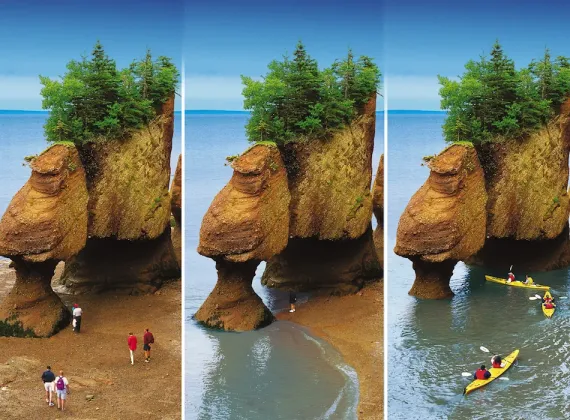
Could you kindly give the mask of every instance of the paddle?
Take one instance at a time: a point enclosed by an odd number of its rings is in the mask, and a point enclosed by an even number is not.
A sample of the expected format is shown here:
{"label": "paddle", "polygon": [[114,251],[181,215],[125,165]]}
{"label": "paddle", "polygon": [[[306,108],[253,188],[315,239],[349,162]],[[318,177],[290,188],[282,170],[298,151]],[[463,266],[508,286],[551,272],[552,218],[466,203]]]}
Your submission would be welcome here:
{"label": "paddle", "polygon": [[541,298],[536,296],[532,296],[528,298],[530,299],[528,300],[533,300],[533,301],[538,299],[542,299]]}
{"label": "paddle", "polygon": [[[464,377],[473,377],[474,374],[472,373],[466,372],[462,372],[461,376],[462,375]],[[506,377],[505,377],[502,376],[497,379],[504,380],[510,380]]]}

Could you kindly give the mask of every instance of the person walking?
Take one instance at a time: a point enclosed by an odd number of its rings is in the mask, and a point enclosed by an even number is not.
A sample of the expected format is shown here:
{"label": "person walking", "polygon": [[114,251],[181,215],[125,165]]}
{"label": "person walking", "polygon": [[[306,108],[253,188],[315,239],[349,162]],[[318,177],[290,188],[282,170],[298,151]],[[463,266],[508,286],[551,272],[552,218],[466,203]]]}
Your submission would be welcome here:
{"label": "person walking", "polygon": [[154,339],[153,334],[149,331],[148,327],[145,331],[143,338],[143,348],[145,356],[145,362],[150,362],[150,355],[151,349],[150,344],[154,344]]}
{"label": "person walking", "polygon": [[137,345],[137,340],[136,336],[134,336],[132,332],[130,332],[127,341],[130,353],[131,363],[131,365],[134,365],[134,352],[136,351]]}
{"label": "person walking", "polygon": [[297,298],[296,299],[296,294],[294,291],[290,291],[289,300],[290,306],[290,310],[288,311],[292,313],[296,311],[295,306],[295,305]]}
{"label": "person walking", "polygon": [[66,399],[67,395],[69,392],[69,384],[68,379],[64,376],[64,372],[60,369],[59,375],[55,382],[56,387],[57,399],[57,408],[64,411],[64,406]]}
{"label": "person walking", "polygon": [[54,406],[54,403],[52,401],[52,395],[54,391],[55,374],[51,371],[51,367],[47,365],[47,370],[43,372],[42,377],[41,377],[44,384],[45,393],[46,399],[46,403],[50,406]]}
{"label": "person walking", "polygon": [[82,310],[76,302],[73,306],[73,313],[72,311],[73,317],[73,331],[77,333],[81,332],[80,331],[82,314]]}

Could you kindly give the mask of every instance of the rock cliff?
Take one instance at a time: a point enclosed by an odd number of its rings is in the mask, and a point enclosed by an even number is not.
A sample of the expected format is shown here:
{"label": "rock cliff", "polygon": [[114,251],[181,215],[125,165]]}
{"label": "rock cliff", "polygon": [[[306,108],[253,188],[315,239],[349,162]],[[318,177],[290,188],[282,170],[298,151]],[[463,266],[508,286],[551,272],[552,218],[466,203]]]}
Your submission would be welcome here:
{"label": "rock cliff", "polygon": [[377,226],[373,234],[373,238],[379,264],[383,267],[384,259],[383,252],[384,254],[384,240],[383,236],[384,232],[384,156],[382,153],[375,180],[373,192],[373,212],[377,222]]}
{"label": "rock cliff", "polygon": [[420,297],[437,298],[444,298],[452,295],[449,283],[455,263],[473,255],[483,247],[485,241],[487,217],[486,211],[487,199],[484,174],[475,149],[469,146],[453,145],[442,152],[429,163],[430,173],[428,180],[412,197],[399,221],[396,244],[394,252],[398,255],[408,258],[413,261],[417,279],[409,293]]}
{"label": "rock cliff", "polygon": [[[169,191],[170,175],[170,160],[174,122],[174,97],[163,104],[158,116],[144,128],[134,132],[127,138],[87,144],[81,148],[80,155],[86,169],[89,197],[88,210],[89,218],[88,231],[90,239],[83,250],[68,260],[61,281],[69,293],[83,293],[89,291],[102,291],[112,287],[135,294],[155,291],[165,279],[180,277],[180,268],[172,241],[170,224],[171,200]],[[112,268],[102,270],[101,261],[113,261]]]}
{"label": "rock cliff", "polygon": [[287,184],[286,170],[278,149],[272,146],[256,145],[249,149],[232,163],[234,172],[230,181],[216,196],[202,222],[198,252],[215,260],[218,273],[218,281],[214,289],[195,316],[197,320],[210,327],[231,330],[250,330],[266,325],[273,320],[273,316],[253,290],[251,284],[257,267],[260,261],[268,259],[282,251],[287,244],[289,233],[289,212],[290,196]]}
{"label": "rock cliff", "polygon": [[372,170],[372,156],[374,145],[376,117],[375,113],[376,103],[374,96],[366,105],[361,115],[348,126],[328,138],[287,145],[283,153],[292,157],[289,164],[293,170],[289,177],[291,226],[289,244],[286,250],[268,261],[262,280],[262,284],[272,287],[300,290],[316,290],[339,294],[355,292],[368,280],[381,278],[382,272],[375,250],[371,230],[371,222],[373,207],[371,188]]}
{"label": "rock cliff", "polygon": [[182,199],[182,157],[180,154],[171,188],[171,210],[174,220],[174,225],[172,229],[172,241],[177,261],[180,267],[182,264]]}
{"label": "rock cliff", "polygon": [[21,322],[24,329],[28,329],[38,336],[50,336],[69,323],[70,314],[60,299],[53,291],[50,284],[57,262],[69,258],[78,252],[85,246],[87,238],[87,210],[88,196],[84,169],[75,146],[58,144],[51,147],[31,162],[32,175],[26,184],[13,198],[0,222],[0,254],[13,260],[16,273],[16,282],[11,292],[0,304],[0,319]]}

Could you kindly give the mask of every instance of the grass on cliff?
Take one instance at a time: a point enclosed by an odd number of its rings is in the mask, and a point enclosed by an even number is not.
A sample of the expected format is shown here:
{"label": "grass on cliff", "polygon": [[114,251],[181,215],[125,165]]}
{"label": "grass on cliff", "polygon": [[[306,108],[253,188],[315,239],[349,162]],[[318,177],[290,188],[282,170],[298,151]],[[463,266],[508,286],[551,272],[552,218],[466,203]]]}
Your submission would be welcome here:
{"label": "grass on cliff", "polygon": [[291,59],[286,55],[282,61],[274,60],[268,66],[268,73],[260,81],[242,75],[244,108],[252,111],[251,116],[246,125],[247,136],[250,141],[257,142],[271,139],[280,146],[292,141],[308,140],[326,137],[352,121],[362,108],[377,91],[380,81],[380,71],[371,58],[364,56],[356,59],[350,49],[345,59],[335,61],[330,68],[320,70],[316,61],[307,53],[303,44],[299,41]]}
{"label": "grass on cliff", "polygon": [[537,61],[533,60],[527,67],[517,70],[514,61],[507,57],[498,41],[494,45],[489,58],[482,56],[479,61],[470,60],[465,66],[465,73],[456,81],[439,75],[441,103],[441,109],[449,110],[443,128],[445,139],[450,142],[466,141],[478,144],[489,142],[499,142],[505,139],[525,138],[547,123],[551,118],[560,112],[560,108],[570,93],[570,59],[562,56],[553,59],[546,48],[543,58]]}
{"label": "grass on cliff", "polygon": [[180,75],[170,58],[161,56],[153,60],[149,49],[142,60],[133,62],[128,68],[118,69],[114,60],[107,56],[101,44],[97,42],[94,47],[90,59],[84,57],[79,61],[72,60],[67,65],[67,71],[60,80],[39,76],[43,87],[41,91],[43,98],[42,107],[51,111],[44,127],[46,137],[49,142],[71,142],[78,145],[99,139],[114,139],[123,137],[133,130],[139,129],[152,120],[165,102],[173,95]]}

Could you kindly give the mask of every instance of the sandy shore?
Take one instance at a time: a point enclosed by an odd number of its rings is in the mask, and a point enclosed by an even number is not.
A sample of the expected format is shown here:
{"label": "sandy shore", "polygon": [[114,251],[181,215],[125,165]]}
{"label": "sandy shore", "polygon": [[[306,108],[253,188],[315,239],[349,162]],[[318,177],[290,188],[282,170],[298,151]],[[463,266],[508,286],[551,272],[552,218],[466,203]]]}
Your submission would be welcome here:
{"label": "sandy shore", "polygon": [[296,313],[283,312],[278,314],[276,318],[294,322],[310,328],[313,333],[331,343],[343,356],[345,361],[356,369],[360,385],[360,399],[358,409],[359,419],[363,420],[383,418],[384,403],[383,398],[383,358],[384,354],[383,343],[383,281],[366,286],[359,294],[337,297],[317,297],[310,299],[306,304],[298,305]]}
{"label": "sandy shore", "polygon": [[[74,334],[70,327],[48,339],[28,339],[0,337],[0,419],[61,419],[65,418],[84,419],[135,419],[146,418],[181,419],[181,298],[180,281],[166,285],[154,295],[140,296],[126,296],[110,294],[73,296],[62,295],[62,299],[68,304],[78,301],[84,312],[81,334]],[[58,411],[55,407],[48,407],[44,400],[43,386],[40,376],[48,363],[55,370],[63,369],[69,380],[71,392],[65,412]],[[144,363],[142,347],[142,333],[147,326],[153,332],[156,342],[152,349],[152,362]],[[131,366],[126,339],[131,330],[139,340],[139,347],[136,352],[135,366]],[[0,263],[0,298],[1,299],[14,275]],[[95,396],[90,402],[85,397],[89,395]]]}

